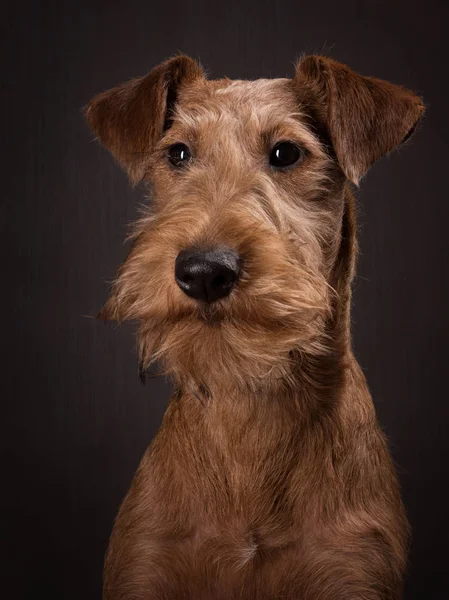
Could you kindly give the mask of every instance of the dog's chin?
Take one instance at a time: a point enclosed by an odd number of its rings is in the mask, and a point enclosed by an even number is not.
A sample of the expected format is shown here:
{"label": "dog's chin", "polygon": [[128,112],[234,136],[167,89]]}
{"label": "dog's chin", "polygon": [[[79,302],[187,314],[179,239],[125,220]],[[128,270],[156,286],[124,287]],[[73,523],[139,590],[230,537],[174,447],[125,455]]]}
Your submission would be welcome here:
{"label": "dog's chin", "polygon": [[218,302],[210,305],[192,305],[191,309],[163,315],[142,322],[138,334],[141,363],[145,369],[156,360],[162,367],[163,373],[172,377],[182,386],[195,382],[211,388],[226,385],[230,388],[255,389],[263,383],[290,377],[292,370],[292,353],[315,352],[318,348],[317,332],[322,330],[322,312],[308,310],[286,315],[282,319],[261,310],[249,311],[234,303]]}

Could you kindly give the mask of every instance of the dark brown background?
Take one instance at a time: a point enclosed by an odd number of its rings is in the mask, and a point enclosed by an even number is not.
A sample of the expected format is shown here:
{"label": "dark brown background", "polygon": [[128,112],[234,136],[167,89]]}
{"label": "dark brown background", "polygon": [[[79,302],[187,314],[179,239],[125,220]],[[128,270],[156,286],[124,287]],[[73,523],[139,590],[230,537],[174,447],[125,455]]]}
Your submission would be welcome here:
{"label": "dark brown background", "polygon": [[169,384],[156,380],[140,387],[131,327],[115,329],[85,317],[97,312],[107,293],[107,283],[124,255],[125,225],[134,218],[143,194],[129,189],[124,176],[94,141],[79,111],[93,94],[147,70],[179,50],[201,59],[213,77],[250,78],[291,75],[293,61],[302,52],[324,51],[364,74],[382,77],[415,88],[428,102],[427,118],[409,146],[374,167],[360,188],[361,256],[355,290],[354,326],[355,350],[368,377],[382,425],[389,436],[414,534],[406,600],[441,600],[448,597],[448,518],[449,496],[447,481],[449,408],[447,403],[448,345],[448,124],[448,56],[446,36],[449,11],[442,1],[428,0],[419,8],[407,1],[350,2],[317,1],[185,2],[128,2],[10,2],[2,14],[2,150],[1,239],[4,244],[1,281],[3,366],[1,515],[5,573],[0,580],[0,594],[7,599],[24,599],[41,595],[47,599],[88,600],[100,599],[102,560],[113,518],[142,454],[159,425],[169,394]]}

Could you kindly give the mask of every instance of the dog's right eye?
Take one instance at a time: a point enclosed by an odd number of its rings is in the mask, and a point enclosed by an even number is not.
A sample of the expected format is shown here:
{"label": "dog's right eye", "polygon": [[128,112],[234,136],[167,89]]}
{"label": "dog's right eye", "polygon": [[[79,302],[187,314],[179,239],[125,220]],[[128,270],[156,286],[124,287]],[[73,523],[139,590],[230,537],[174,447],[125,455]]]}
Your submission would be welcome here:
{"label": "dog's right eye", "polygon": [[300,161],[303,156],[303,152],[295,143],[287,141],[283,141],[276,144],[273,148],[270,154],[269,159],[270,166],[281,170],[294,165]]}
{"label": "dog's right eye", "polygon": [[189,149],[186,145],[181,143],[178,143],[171,146],[168,150],[168,159],[173,166],[177,168],[181,168],[185,166],[190,162],[192,157]]}

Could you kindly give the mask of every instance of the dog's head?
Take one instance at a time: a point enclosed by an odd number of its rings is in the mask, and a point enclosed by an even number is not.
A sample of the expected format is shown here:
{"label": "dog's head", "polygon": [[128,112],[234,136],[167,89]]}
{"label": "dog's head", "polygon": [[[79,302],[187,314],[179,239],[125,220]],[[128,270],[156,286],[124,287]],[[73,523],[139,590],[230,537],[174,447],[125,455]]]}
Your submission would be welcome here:
{"label": "dog's head", "polygon": [[198,62],[180,55],[162,64],[143,77],[96,96],[87,107],[87,118],[94,132],[127,172],[132,182],[147,181],[152,193],[147,215],[136,224],[133,246],[120,271],[101,316],[112,320],[135,319],[139,324],[139,345],[144,368],[157,358],[179,380],[200,382],[218,378],[239,383],[288,373],[292,352],[323,353],[324,336],[343,295],[347,298],[352,269],[353,233],[348,225],[348,180],[356,183],[373,162],[403,142],[410,135],[424,110],[420,99],[406,89],[376,79],[362,77],[330,59],[311,55],[299,61],[294,78],[250,81],[208,80]]}

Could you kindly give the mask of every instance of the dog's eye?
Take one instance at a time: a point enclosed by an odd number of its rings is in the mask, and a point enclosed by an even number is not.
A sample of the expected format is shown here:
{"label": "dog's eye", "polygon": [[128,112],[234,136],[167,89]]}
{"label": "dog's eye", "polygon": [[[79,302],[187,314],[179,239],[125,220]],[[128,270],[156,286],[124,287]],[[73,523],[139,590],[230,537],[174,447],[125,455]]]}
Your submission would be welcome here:
{"label": "dog's eye", "polygon": [[178,143],[171,146],[168,150],[168,158],[170,162],[174,167],[179,168],[186,166],[190,161],[192,157],[189,149],[186,145],[181,143]]}
{"label": "dog's eye", "polygon": [[303,157],[303,152],[297,145],[291,142],[284,141],[276,144],[271,151],[269,159],[270,166],[281,169],[294,165]]}

